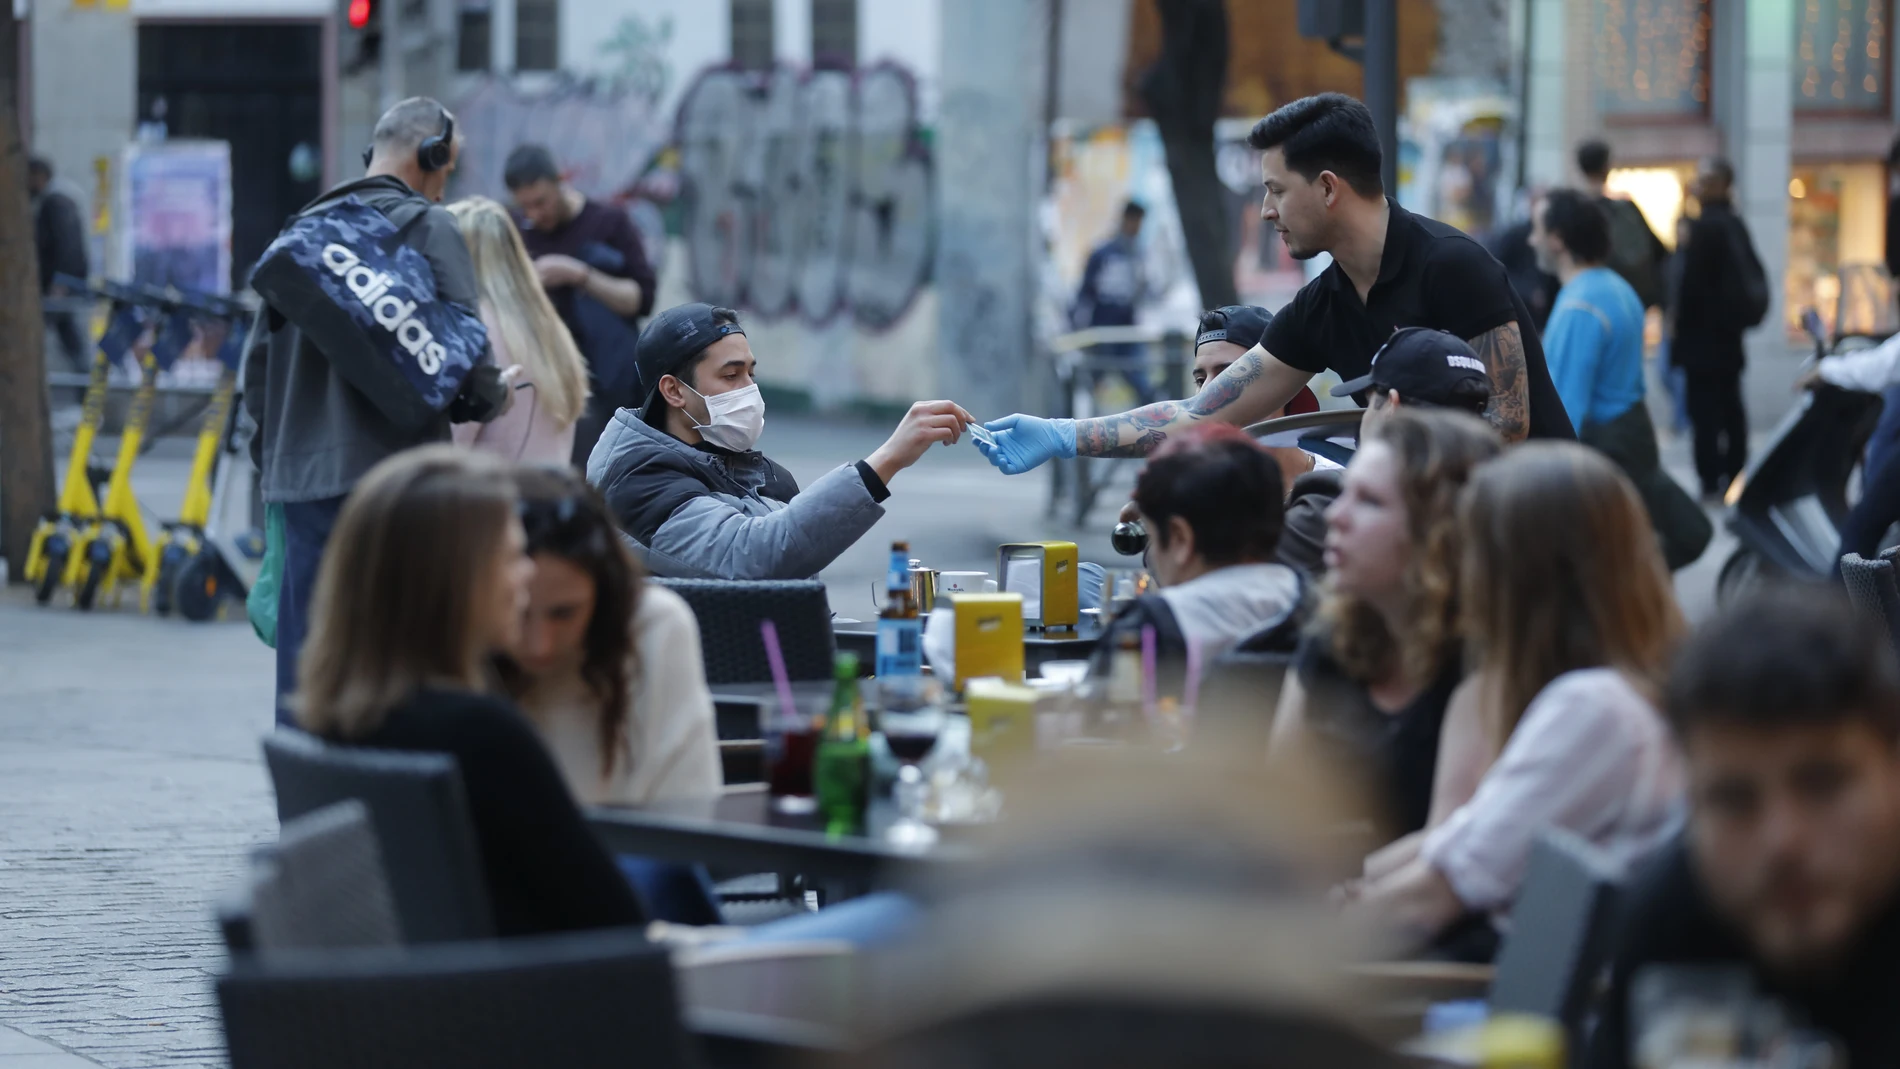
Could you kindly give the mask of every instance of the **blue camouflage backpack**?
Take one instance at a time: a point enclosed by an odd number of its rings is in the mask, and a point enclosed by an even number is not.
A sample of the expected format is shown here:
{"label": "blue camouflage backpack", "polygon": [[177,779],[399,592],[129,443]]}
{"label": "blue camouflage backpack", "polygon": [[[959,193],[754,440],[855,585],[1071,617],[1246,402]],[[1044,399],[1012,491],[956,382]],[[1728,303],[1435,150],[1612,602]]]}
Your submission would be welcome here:
{"label": "blue camouflage backpack", "polygon": [[487,351],[487,334],[476,312],[437,297],[434,273],[425,256],[408,241],[428,209],[419,209],[401,225],[352,195],[319,205],[295,217],[269,246],[251,275],[251,284],[275,315],[295,326],[321,351],[340,375],[368,397],[395,426],[411,432],[421,432],[438,421]]}

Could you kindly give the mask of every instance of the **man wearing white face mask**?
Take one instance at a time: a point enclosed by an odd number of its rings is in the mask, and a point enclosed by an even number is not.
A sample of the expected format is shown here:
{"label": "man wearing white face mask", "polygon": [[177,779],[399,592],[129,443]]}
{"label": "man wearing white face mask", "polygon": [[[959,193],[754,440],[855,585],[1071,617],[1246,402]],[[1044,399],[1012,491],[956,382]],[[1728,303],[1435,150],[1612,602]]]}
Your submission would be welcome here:
{"label": "man wearing white face mask", "polygon": [[889,440],[867,458],[835,469],[801,491],[789,472],[754,449],[764,425],[765,405],[753,377],[756,363],[736,311],[700,303],[674,307],[654,317],[640,338],[637,358],[641,407],[620,409],[603,432],[588,461],[586,477],[604,493],[618,521],[654,574],[671,578],[790,579],[814,577],[881,518],[891,479],[937,442],[955,443],[974,417],[948,400],[914,404]]}

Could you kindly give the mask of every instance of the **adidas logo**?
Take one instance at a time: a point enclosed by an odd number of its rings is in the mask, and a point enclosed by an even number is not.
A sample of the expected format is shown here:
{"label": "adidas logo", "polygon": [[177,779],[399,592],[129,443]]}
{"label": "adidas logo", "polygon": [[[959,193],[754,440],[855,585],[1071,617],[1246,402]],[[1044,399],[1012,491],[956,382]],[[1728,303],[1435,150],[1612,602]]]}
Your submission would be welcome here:
{"label": "adidas logo", "polygon": [[439,372],[446,358],[446,351],[425,324],[415,318],[416,302],[402,300],[398,294],[390,292],[395,280],[388,273],[379,273],[364,265],[352,250],[332,242],[322,249],[321,259],[371,313],[377,323],[392,332],[403,349],[416,359],[418,365],[425,374],[433,375]]}

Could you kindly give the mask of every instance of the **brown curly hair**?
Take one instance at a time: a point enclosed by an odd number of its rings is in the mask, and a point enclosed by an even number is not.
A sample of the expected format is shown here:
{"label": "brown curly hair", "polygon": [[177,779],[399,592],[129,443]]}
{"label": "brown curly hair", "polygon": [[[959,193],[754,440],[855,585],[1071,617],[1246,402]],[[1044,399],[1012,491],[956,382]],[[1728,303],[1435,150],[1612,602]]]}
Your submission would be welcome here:
{"label": "brown curly hair", "polygon": [[1364,599],[1337,591],[1330,582],[1324,584],[1316,624],[1329,633],[1332,655],[1350,677],[1368,682],[1383,678],[1396,669],[1407,680],[1424,685],[1436,676],[1456,643],[1459,559],[1457,497],[1475,468],[1499,454],[1502,445],[1495,432],[1478,418],[1451,410],[1404,407],[1387,417],[1368,441],[1383,443],[1391,449],[1399,467],[1399,494],[1405,505],[1411,554],[1404,576],[1409,625],[1401,635],[1392,634],[1381,615]]}

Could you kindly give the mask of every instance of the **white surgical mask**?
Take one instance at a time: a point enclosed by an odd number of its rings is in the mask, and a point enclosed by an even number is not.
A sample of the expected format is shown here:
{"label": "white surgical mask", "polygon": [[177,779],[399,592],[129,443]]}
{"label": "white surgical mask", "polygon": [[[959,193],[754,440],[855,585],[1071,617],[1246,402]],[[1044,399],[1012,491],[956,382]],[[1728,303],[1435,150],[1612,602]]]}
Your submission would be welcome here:
{"label": "white surgical mask", "polygon": [[686,412],[703,439],[714,446],[734,452],[746,452],[754,448],[763,430],[765,406],[759,386],[755,384],[743,388],[709,396],[701,394],[689,386],[685,387],[706,402],[709,424],[700,424],[690,411]]}

